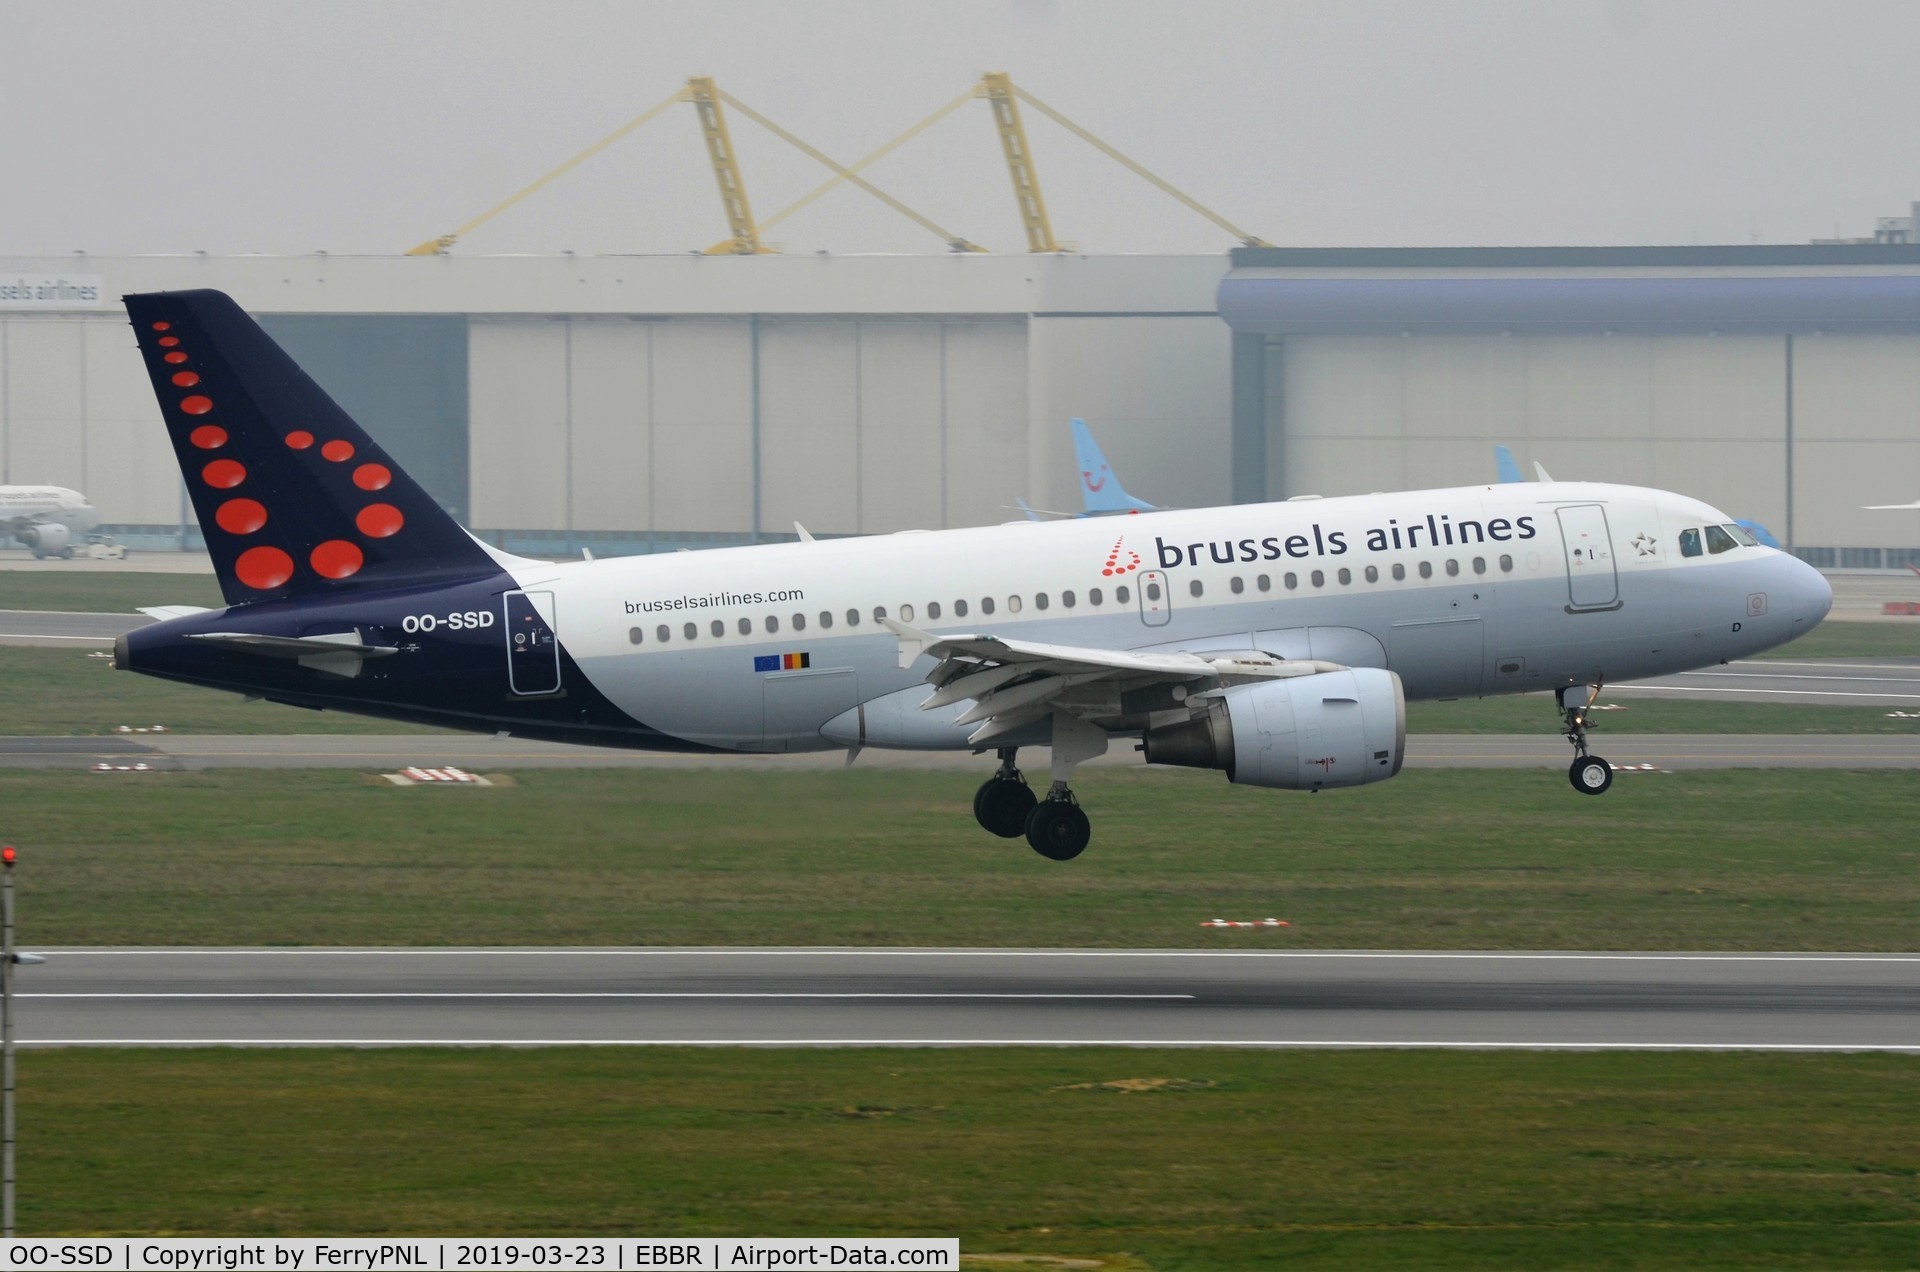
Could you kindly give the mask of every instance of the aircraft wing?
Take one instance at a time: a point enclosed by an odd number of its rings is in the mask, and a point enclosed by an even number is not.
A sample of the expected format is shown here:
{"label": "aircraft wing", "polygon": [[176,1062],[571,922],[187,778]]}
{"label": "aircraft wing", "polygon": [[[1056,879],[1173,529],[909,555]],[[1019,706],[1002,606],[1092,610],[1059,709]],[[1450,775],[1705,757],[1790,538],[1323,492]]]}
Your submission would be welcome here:
{"label": "aircraft wing", "polygon": [[1920,500],[1911,503],[1892,505],[1877,505],[1861,506],[1865,510],[1909,510],[1920,509]]}
{"label": "aircraft wing", "polygon": [[[937,660],[926,679],[935,690],[920,706],[928,711],[971,699],[974,705],[956,718],[956,724],[981,724],[967,740],[978,747],[1058,711],[1089,721],[1127,727],[1121,721],[1159,709],[1186,713],[1184,702],[1233,683],[1309,675],[1341,668],[1329,662],[1280,659],[1256,650],[1225,652],[1125,651],[1006,639],[989,634],[938,636],[890,619],[883,621],[899,640],[900,665],[907,668],[923,655]],[[1172,691],[1163,695],[1136,696],[1157,687]]]}

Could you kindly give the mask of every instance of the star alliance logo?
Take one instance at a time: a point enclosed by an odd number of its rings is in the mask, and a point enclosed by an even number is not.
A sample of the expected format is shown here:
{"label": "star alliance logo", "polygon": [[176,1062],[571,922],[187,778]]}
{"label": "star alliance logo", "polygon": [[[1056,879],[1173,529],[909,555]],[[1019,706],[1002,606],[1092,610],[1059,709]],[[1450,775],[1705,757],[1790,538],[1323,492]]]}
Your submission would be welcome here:
{"label": "star alliance logo", "polygon": [[1639,556],[1644,557],[1657,555],[1658,541],[1644,531],[1631,540],[1631,544],[1636,550]]}

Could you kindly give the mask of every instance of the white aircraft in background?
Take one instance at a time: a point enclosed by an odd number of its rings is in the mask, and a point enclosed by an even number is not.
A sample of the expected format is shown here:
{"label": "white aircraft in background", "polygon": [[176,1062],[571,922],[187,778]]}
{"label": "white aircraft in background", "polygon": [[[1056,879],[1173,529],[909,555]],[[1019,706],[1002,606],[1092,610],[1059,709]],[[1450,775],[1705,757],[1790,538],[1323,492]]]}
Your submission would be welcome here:
{"label": "white aircraft in background", "polygon": [[[1724,514],[1683,494],[1601,483],[1516,483],[1212,508],[557,563],[520,558],[483,545],[453,520],[225,294],[202,290],[124,298],[227,604],[178,615],[118,638],[117,668],[299,705],[490,732],[647,750],[773,752],[876,748],[996,752],[1001,764],[975,794],[980,827],[1063,861],[1085,849],[1091,830],[1068,782],[1116,738],[1139,744],[1147,762],[1222,770],[1230,782],[1297,791],[1359,786],[1394,777],[1405,755],[1405,701],[1555,689],[1576,791],[1605,792],[1613,771],[1587,748],[1587,711],[1602,682],[1660,676],[1746,656],[1802,636],[1828,614],[1833,592],[1817,570],[1758,543]],[[1039,798],[1014,764],[1020,746],[1050,746],[1051,785]]]}
{"label": "white aircraft in background", "polygon": [[74,542],[84,542],[86,535],[100,523],[100,515],[81,493],[71,489],[52,486],[0,485],[0,531],[30,548],[36,558],[75,556]]}
{"label": "white aircraft in background", "polygon": [[1861,506],[1863,510],[1920,510],[1920,500],[1908,503],[1892,505],[1873,505]]}

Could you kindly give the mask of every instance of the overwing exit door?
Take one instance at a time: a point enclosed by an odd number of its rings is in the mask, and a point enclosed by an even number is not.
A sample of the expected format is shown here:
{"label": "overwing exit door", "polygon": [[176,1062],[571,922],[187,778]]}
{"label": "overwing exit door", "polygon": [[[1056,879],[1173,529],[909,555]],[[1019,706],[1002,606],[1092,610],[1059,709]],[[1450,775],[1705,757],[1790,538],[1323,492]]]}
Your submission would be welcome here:
{"label": "overwing exit door", "polygon": [[509,682],[512,693],[521,696],[557,693],[561,687],[559,647],[555,630],[553,593],[545,591],[532,592],[512,591],[504,594],[504,602]]}

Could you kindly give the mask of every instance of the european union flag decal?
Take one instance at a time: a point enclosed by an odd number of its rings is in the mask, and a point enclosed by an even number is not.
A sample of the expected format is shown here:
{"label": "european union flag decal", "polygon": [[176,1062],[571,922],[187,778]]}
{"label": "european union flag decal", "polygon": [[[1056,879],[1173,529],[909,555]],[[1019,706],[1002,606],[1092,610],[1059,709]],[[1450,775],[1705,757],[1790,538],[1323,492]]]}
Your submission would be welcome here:
{"label": "european union flag decal", "polygon": [[806,669],[810,667],[810,655],[804,652],[772,655],[756,656],[754,660],[754,669],[756,673],[784,670]]}

